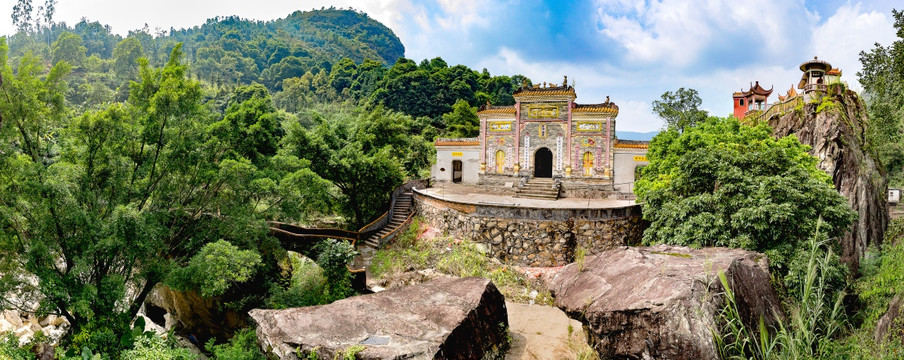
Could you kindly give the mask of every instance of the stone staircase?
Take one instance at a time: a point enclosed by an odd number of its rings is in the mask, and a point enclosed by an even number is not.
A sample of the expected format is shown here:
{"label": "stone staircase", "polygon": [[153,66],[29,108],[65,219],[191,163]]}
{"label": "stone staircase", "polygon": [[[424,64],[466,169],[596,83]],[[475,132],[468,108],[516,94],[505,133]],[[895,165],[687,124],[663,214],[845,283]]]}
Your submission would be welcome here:
{"label": "stone staircase", "polygon": [[365,240],[365,245],[374,248],[378,248],[381,244],[383,238],[387,236],[406,221],[411,213],[412,207],[412,193],[409,192],[400,194],[396,199],[395,206],[392,210],[388,224],[381,229],[375,234],[372,235]]}
{"label": "stone staircase", "polygon": [[528,198],[550,200],[557,200],[559,196],[559,186],[552,178],[532,178],[522,187],[517,190],[515,197],[524,198]]}

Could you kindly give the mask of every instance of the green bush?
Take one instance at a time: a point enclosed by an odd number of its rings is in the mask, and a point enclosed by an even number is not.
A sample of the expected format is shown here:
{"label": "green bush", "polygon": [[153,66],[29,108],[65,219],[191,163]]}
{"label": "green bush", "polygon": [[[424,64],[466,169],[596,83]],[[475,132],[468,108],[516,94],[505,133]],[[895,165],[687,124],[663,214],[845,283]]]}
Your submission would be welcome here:
{"label": "green bush", "polygon": [[205,346],[205,350],[211,354],[211,359],[216,360],[267,360],[258,346],[254,328],[245,328],[237,332],[226,344],[216,345],[212,338]]}
{"label": "green bush", "polygon": [[248,281],[254,274],[257,268],[261,263],[261,257],[257,252],[250,250],[242,250],[223,239],[216,242],[206,244],[199,253],[192,257],[187,266],[174,270],[167,282],[167,284],[180,291],[198,289],[203,296],[208,297],[222,295],[231,285]]}
{"label": "green bush", "polygon": [[268,308],[279,309],[319,305],[329,303],[328,290],[328,284],[319,266],[311,260],[304,257],[292,255],[290,259],[292,264],[292,275],[287,286],[275,284],[270,291],[271,295],[267,303]]}
{"label": "green bush", "polygon": [[7,360],[31,360],[35,359],[35,356],[25,348],[20,348],[18,338],[11,332],[4,334],[0,334],[0,359]]}
{"label": "green bush", "polygon": [[348,266],[357,254],[353,245],[347,242],[333,239],[328,239],[319,243],[316,248],[318,253],[316,261],[322,270],[324,276],[327,280],[329,299],[333,301],[345,298],[354,294],[351,284],[352,275],[349,271]]}
{"label": "green bush", "polygon": [[817,232],[809,241],[807,264],[798,297],[791,306],[787,320],[777,319],[777,328],[768,329],[761,317],[757,328],[750,328],[742,322],[734,292],[730,288],[725,274],[720,271],[718,275],[723,286],[726,302],[719,318],[722,327],[713,334],[722,359],[750,359],[761,360],[784,359],[823,359],[843,355],[836,353],[837,345],[831,340],[842,331],[846,323],[842,306],[844,291],[833,291],[828,285],[827,277],[830,276],[833,253],[828,245],[829,240],[820,234],[818,225]]}
{"label": "green bush", "polygon": [[866,305],[865,314],[865,325],[872,326],[886,310],[888,303],[895,295],[904,293],[904,241],[899,241],[904,223],[904,219],[895,219],[889,227],[883,245],[882,251],[869,261],[865,261],[862,268],[863,275],[856,285],[860,300]]}
{"label": "green bush", "polygon": [[189,350],[185,348],[179,347],[175,341],[164,339],[157,334],[136,337],[133,349],[126,350],[120,353],[120,360],[194,360],[199,358]]}

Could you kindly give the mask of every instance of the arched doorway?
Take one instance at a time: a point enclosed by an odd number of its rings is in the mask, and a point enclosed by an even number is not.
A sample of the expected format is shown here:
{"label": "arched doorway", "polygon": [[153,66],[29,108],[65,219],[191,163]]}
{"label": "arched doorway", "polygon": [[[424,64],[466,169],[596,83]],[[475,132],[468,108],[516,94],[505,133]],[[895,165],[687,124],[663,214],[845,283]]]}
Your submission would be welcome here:
{"label": "arched doorway", "polygon": [[462,161],[460,160],[453,160],[452,163],[453,167],[452,178],[453,183],[461,183],[462,181]]}
{"label": "arched doorway", "polygon": [[552,153],[550,149],[544,147],[537,150],[535,154],[534,160],[534,176],[544,178],[552,178]]}

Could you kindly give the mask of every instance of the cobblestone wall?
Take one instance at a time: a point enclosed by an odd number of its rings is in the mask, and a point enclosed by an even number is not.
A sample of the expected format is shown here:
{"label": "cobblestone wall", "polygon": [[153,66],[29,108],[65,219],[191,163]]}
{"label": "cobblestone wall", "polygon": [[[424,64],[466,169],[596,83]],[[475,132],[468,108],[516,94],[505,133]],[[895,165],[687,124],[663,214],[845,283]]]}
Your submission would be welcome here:
{"label": "cobblestone wall", "polygon": [[493,206],[463,204],[434,198],[421,194],[415,194],[416,211],[428,223],[457,238],[469,239],[485,248],[488,254],[506,263],[521,266],[558,266],[573,262],[575,250],[580,247],[589,255],[594,254],[619,246],[639,244],[643,229],[639,207],[635,206],[614,209],[598,210],[588,217],[588,210],[575,210],[571,217],[566,215],[567,209],[556,209],[552,220],[537,219],[536,213],[549,211],[545,209],[527,209],[519,207]]}

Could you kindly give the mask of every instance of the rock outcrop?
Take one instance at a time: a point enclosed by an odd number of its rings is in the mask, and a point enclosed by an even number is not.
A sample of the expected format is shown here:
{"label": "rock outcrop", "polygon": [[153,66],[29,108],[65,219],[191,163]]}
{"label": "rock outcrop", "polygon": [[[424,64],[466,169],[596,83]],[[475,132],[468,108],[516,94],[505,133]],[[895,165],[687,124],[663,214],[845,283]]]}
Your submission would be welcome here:
{"label": "rock outcrop", "polygon": [[[163,285],[158,285],[149,295],[145,303],[146,311],[152,309],[161,309],[166,313],[159,316],[149,316],[150,320],[157,325],[167,329],[174,329],[179,333],[193,337],[201,344],[212,338],[224,339],[237,330],[248,326],[245,316],[239,312],[229,309],[216,297],[202,297],[195,291],[180,292]],[[159,318],[166,318],[165,323],[161,324]]]}
{"label": "rock outcrop", "polygon": [[507,345],[506,332],[508,325],[507,313],[503,296],[489,280],[482,278],[465,278],[461,279],[438,279],[422,284],[388,290],[383,292],[344,299],[327,305],[279,310],[251,310],[250,315],[258,324],[257,333],[260,345],[269,355],[281,359],[298,359],[298,353],[305,355],[316,352],[320,359],[330,359],[357,347],[357,359],[471,359],[492,358],[493,354],[502,354]]}
{"label": "rock outcrop", "polygon": [[881,343],[887,340],[894,340],[899,341],[904,340],[904,324],[902,324],[902,313],[904,309],[904,298],[900,293],[890,301],[886,312],[879,320],[876,325],[874,332],[874,338],[877,343]]}
{"label": "rock outcrop", "polygon": [[846,91],[841,95],[833,95],[830,100],[812,101],[801,98],[804,107],[771,117],[768,122],[777,138],[795,134],[802,144],[811,146],[811,154],[819,158],[819,168],[831,175],[836,189],[847,198],[853,210],[858,213],[859,218],[842,238],[842,261],[854,269],[858,268],[860,259],[869,245],[881,243],[889,221],[886,196],[887,184],[884,171],[865,148],[868,119],[866,108],[855,92]]}
{"label": "rock outcrop", "polygon": [[745,323],[755,328],[761,316],[771,325],[775,321],[773,315],[780,312],[779,302],[770,282],[767,257],[759,253],[737,249],[715,248],[694,249],[664,245],[651,247],[623,247],[587,257],[583,262],[567,265],[548,281],[555,298],[555,304],[571,317],[581,321],[589,338],[589,342],[602,358],[623,359],[718,359],[717,350],[713,341],[713,330],[718,328],[717,320],[724,303],[723,288],[717,274],[721,271],[725,273],[738,302],[739,311]]}

